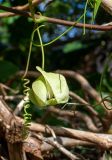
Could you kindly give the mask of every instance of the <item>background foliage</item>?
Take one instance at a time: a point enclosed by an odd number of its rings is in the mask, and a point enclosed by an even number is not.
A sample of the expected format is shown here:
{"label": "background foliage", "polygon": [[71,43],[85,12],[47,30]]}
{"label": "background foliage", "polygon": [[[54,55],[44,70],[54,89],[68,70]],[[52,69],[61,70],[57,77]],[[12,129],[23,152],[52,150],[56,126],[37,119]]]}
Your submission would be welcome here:
{"label": "background foliage", "polygon": [[[85,74],[93,84],[93,85],[98,84],[96,77],[102,72],[104,61],[108,53],[111,53],[112,48],[111,45],[111,34],[109,30],[109,32],[86,30],[86,35],[82,36],[82,29],[74,28],[60,39],[51,45],[45,48],[45,54],[46,60],[45,65],[46,70],[67,69],[76,70],[83,74]],[[0,82],[6,82],[12,74],[19,70],[24,70],[25,68],[28,52],[30,37],[33,27],[32,21],[28,18],[17,16],[16,17],[2,18],[0,21],[0,63],[1,72],[0,77]],[[41,12],[43,15],[75,21],[79,17],[81,16],[84,10],[85,1],[65,1],[54,0],[51,4],[45,7],[46,1],[45,1],[37,7],[37,11]],[[57,36],[61,34],[67,27],[59,25],[49,24],[51,23],[46,23],[44,28],[40,29],[45,43],[53,39]],[[35,65],[41,65],[41,55],[40,48],[33,47],[30,65],[30,70],[35,70]],[[100,8],[97,15],[95,23],[102,24],[109,22],[112,18],[101,8]],[[25,4],[27,2],[20,0],[6,1],[2,1],[3,5],[9,6],[13,6]],[[89,6],[86,16],[86,22],[91,23],[92,12]],[[63,6],[63,11],[61,10]],[[83,18],[81,21],[83,22]],[[38,39],[35,40],[38,41]]]}

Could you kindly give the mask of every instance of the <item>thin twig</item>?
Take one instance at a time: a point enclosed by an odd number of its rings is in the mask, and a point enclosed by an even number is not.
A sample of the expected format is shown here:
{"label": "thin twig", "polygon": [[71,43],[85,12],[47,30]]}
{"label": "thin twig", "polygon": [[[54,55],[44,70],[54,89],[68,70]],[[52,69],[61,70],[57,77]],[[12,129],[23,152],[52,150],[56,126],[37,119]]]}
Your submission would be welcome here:
{"label": "thin twig", "polygon": [[[90,117],[87,115],[78,111],[63,110],[62,110],[58,108],[53,107],[49,107],[47,110],[49,113],[50,114],[54,113],[57,117],[57,114],[59,118],[59,116],[64,118],[65,119],[64,117],[66,116],[70,117],[74,117],[75,118],[73,119],[78,118],[83,121],[84,121],[89,130],[95,132],[99,132],[99,130],[95,125]],[[45,117],[42,118],[45,120]]]}
{"label": "thin twig", "polygon": [[[90,84],[87,80],[88,79],[86,79],[80,74],[74,71],[68,70],[57,70],[57,73],[63,74],[65,77],[69,77],[74,79],[79,82],[81,86],[84,90],[85,92],[86,90],[87,94],[96,100],[96,102],[100,103],[101,106],[102,104],[102,106],[105,110],[107,114],[110,114],[111,111],[106,109],[102,102],[101,96],[99,94]],[[106,106],[107,105],[109,104],[105,102]]]}
{"label": "thin twig", "polygon": [[63,153],[64,154],[69,158],[72,160],[79,160],[79,158],[75,155],[71,153],[71,152],[66,149],[60,144],[56,141],[51,141],[50,139],[42,137],[42,136],[35,134],[36,138],[38,138],[38,139],[47,143],[53,146]]}
{"label": "thin twig", "polygon": [[[105,106],[103,102],[105,99],[102,99],[100,95],[90,84],[87,80],[88,79],[86,79],[80,74],[74,71],[68,70],[57,70],[58,73],[62,74],[66,77],[68,78],[69,77],[79,82],[81,86],[87,94],[95,100],[97,101],[95,102],[97,102],[95,106],[100,105],[104,108],[105,112],[106,113],[105,118],[102,119],[102,120],[105,130],[108,130],[111,124],[112,118],[112,110],[108,110],[107,107],[108,109],[110,105],[106,100],[105,102]],[[106,105],[106,109],[105,107]]]}
{"label": "thin twig", "polygon": [[19,92],[9,87],[8,86],[1,83],[0,82],[0,87],[2,87],[6,90],[10,91],[14,94],[17,94]]}
{"label": "thin twig", "polygon": [[[20,6],[13,7],[11,8],[15,9],[22,11],[26,11],[29,10],[29,4],[28,3],[27,4]],[[0,13],[0,17],[9,17],[16,16],[16,13],[6,12],[4,13]],[[33,0],[32,3],[33,6],[39,5],[43,0]]]}
{"label": "thin twig", "polygon": [[4,96],[0,95],[0,97],[7,101],[11,101],[19,99],[23,99],[23,95],[19,95],[9,96],[8,95]]}
{"label": "thin twig", "polygon": [[98,113],[91,107],[94,107],[85,100],[79,96],[75,93],[71,91],[69,93],[70,97],[71,97],[76,100],[82,104],[84,104],[90,113],[95,116],[98,116]]}
{"label": "thin twig", "polygon": [[[57,136],[56,139],[56,141],[60,143],[62,146],[69,147],[84,146],[94,146],[94,144],[89,142],[79,140],[71,138],[65,137],[61,137]],[[54,147],[52,145],[48,144],[45,142],[41,145],[41,149],[43,152],[47,152],[46,151],[54,149]],[[47,137],[47,139],[49,139],[51,141],[55,140],[52,138],[54,137]]]}
{"label": "thin twig", "polygon": [[16,108],[13,113],[16,115],[18,115],[20,113],[24,106],[25,100],[27,100],[27,97],[24,97],[24,99],[22,99],[16,107]]}
{"label": "thin twig", "polygon": [[[69,21],[55,18],[45,17],[47,16],[42,16],[35,14],[35,18],[37,19],[40,18],[44,18],[47,22],[51,23],[58,24],[66,26],[73,26],[78,28],[82,28],[84,27],[90,30],[94,30],[105,31],[110,31],[112,30],[112,26],[105,26],[99,25],[85,24]],[[23,10],[18,10],[13,8],[0,5],[0,9],[3,10],[14,13],[18,15],[24,16],[27,17],[31,17],[31,14],[29,12],[21,11]]]}

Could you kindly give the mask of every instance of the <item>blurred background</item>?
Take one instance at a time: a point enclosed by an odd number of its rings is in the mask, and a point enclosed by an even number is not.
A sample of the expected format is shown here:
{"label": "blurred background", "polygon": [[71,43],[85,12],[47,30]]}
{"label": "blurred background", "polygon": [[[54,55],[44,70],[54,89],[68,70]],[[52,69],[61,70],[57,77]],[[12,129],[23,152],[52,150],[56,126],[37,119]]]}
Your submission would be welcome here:
{"label": "blurred background", "polygon": [[[95,79],[95,76],[99,76],[103,69],[104,62],[108,54],[112,53],[112,35],[110,31],[108,32],[88,30],[86,28],[86,33],[87,34],[83,35],[83,29],[74,28],[63,36],[57,41],[49,46],[45,47],[45,66],[46,70],[67,69],[74,70],[79,72],[83,74],[89,78]],[[24,70],[26,64],[29,46],[31,33],[32,33],[33,25],[32,21],[28,18],[20,16],[16,16],[14,17],[0,18],[0,81],[4,82],[8,80],[9,76],[18,70]],[[47,1],[45,1],[36,7],[36,11],[41,13],[46,16],[68,20],[75,21],[83,14],[84,10],[85,1],[81,1],[76,0],[75,2],[72,0],[67,1],[65,0],[60,1],[58,0],[52,0],[54,1],[47,5]],[[41,30],[42,37],[44,44],[52,40],[59,35],[65,31],[69,27],[48,23],[43,23],[46,25]],[[33,47],[32,52],[30,63],[30,70],[35,70],[35,66],[40,65],[41,67],[41,53],[40,48]],[[96,19],[95,23],[99,24],[103,24],[107,23],[111,21],[111,16],[108,14],[100,7]],[[28,2],[25,0],[1,0],[1,3],[6,6],[17,6],[26,4]],[[91,23],[92,12],[92,8],[88,6],[86,17],[86,23]],[[36,43],[39,44],[37,36]],[[110,70],[110,77],[111,75],[111,69]],[[81,21],[83,24],[83,19]],[[110,69],[111,65],[110,63]]]}
{"label": "blurred background", "polygon": [[[63,36],[57,41],[51,45],[45,47],[45,66],[46,70],[66,69],[75,70],[86,75],[89,79],[92,75],[92,78],[97,74],[102,72],[105,59],[112,51],[112,35],[110,31],[108,32],[88,30],[86,28],[86,33],[87,34],[83,35],[83,29],[74,28]],[[14,17],[0,18],[0,67],[2,70],[0,73],[0,81],[4,83],[7,79],[9,74],[11,74],[15,71],[20,70],[24,70],[26,64],[29,46],[31,33],[32,33],[33,25],[32,21],[28,18],[20,16],[16,16]],[[81,1],[75,0],[75,2],[72,0],[67,1],[65,0],[60,1],[58,0],[54,0],[49,4],[47,4],[47,1],[45,1],[36,7],[36,11],[41,13],[46,16],[68,20],[75,21],[83,14],[84,10],[85,1]],[[47,23],[43,23],[46,25],[41,30],[42,37],[44,44],[52,40],[58,36],[69,27]],[[40,48],[33,47],[32,52],[30,63],[30,70],[35,70],[35,65],[41,65],[41,55]],[[107,23],[111,21],[111,16],[108,14],[100,7],[96,19],[95,23],[99,24],[103,24]],[[17,6],[26,4],[28,2],[25,0],[1,0],[1,3],[6,6]],[[92,12],[92,8],[88,6],[88,10],[86,16],[86,23],[91,23]],[[11,73],[9,71],[9,66],[7,65],[11,65],[12,69]],[[37,36],[36,43],[39,44]],[[83,19],[81,21],[83,24]],[[6,69],[8,72],[7,74]],[[110,66],[111,69],[111,63]]]}

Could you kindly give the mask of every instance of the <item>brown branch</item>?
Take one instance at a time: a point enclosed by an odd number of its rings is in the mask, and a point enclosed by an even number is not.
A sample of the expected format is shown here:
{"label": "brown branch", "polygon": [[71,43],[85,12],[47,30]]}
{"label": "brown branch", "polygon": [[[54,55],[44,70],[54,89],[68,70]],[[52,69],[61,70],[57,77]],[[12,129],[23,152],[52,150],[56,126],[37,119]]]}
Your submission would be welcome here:
{"label": "brown branch", "polygon": [[[22,6],[19,6],[15,7],[16,9],[21,10],[29,10],[29,4],[28,3]],[[43,2],[43,0],[33,0],[32,3],[33,6],[36,6]]]}
{"label": "brown branch", "polygon": [[[84,131],[81,131],[73,129],[62,127],[52,127],[54,126],[50,127],[53,129],[56,135],[67,136],[65,137],[70,137],[85,141],[93,143],[96,145],[97,145],[104,149],[112,149],[112,137],[111,135],[101,134]],[[49,130],[46,129],[46,126],[39,124],[35,123],[31,123],[31,126],[29,127],[31,131],[38,132],[40,132],[50,134]]]}
{"label": "brown branch", "polygon": [[8,106],[3,99],[0,98],[0,117],[4,122],[5,123],[8,125],[10,125],[12,118],[13,120],[14,114],[13,116],[12,111]]}
{"label": "brown branch", "polygon": [[13,101],[18,99],[22,99],[23,97],[23,95],[19,95],[9,96],[4,96],[0,95],[0,98],[5,100],[8,101]]}
{"label": "brown branch", "polygon": [[[15,14],[16,15],[20,15],[28,17],[31,17],[31,14],[27,12],[13,8],[14,7],[10,8],[12,7],[8,7],[1,5],[0,6],[0,10],[2,10],[10,12]],[[38,16],[38,18],[39,18],[39,17]]]}
{"label": "brown branch", "polygon": [[64,117],[66,116],[70,117],[74,117],[75,118],[73,119],[78,118],[83,121],[84,121],[89,130],[95,132],[99,132],[99,130],[95,125],[92,120],[89,116],[83,113],[81,113],[78,111],[63,110],[53,107],[50,107],[46,110],[50,113],[49,114],[53,113],[59,116],[64,118],[65,119]]}
{"label": "brown branch", "polygon": [[104,119],[103,118],[103,123],[106,131],[107,130],[108,130],[111,124],[112,116],[112,110],[110,110],[106,109],[110,107],[110,104],[106,101],[105,100],[105,104],[104,106],[103,100],[102,100],[100,95],[89,83],[82,75],[74,71],[68,70],[57,70],[57,73],[63,74],[65,77],[69,77],[72,78],[80,83],[82,88],[84,89],[89,96],[96,100],[96,102],[97,102],[99,103],[95,105],[97,105],[100,104],[104,109],[106,113],[106,115]]}
{"label": "brown branch", "polygon": [[99,128],[96,127],[91,117],[86,114],[76,111],[76,112],[75,116],[80,120],[84,121],[87,127],[90,131],[94,132],[98,133],[96,132],[100,132]]}
{"label": "brown branch", "polygon": [[[29,10],[29,4],[26,4],[22,6],[11,7],[14,9],[16,9],[22,11]],[[9,11],[10,12],[0,13],[0,17],[3,17],[1,18],[6,17],[11,17],[9,16],[13,17],[11,16],[16,16],[16,13],[12,13]],[[33,6],[39,5],[43,0],[33,0],[32,3]]]}
{"label": "brown branch", "polygon": [[[22,143],[24,140],[22,134],[23,131],[22,130],[23,124],[22,126],[23,122],[21,124],[21,121],[19,120],[13,115],[11,110],[4,101],[0,97],[0,117],[3,122],[3,128],[1,124],[0,125],[0,129],[4,131],[4,135],[2,135],[2,139],[3,137],[7,142],[9,154],[10,160],[23,160],[23,158],[25,155],[23,148],[23,143]],[[26,144],[26,149],[25,151],[30,153],[31,154],[32,154],[37,157],[41,156],[41,150],[39,153],[38,149],[39,149],[38,143],[36,143],[38,141],[35,141],[35,144],[32,148],[28,150],[28,148]],[[33,144],[30,144],[29,149],[30,147]],[[38,154],[37,153],[38,150]]]}
{"label": "brown branch", "polygon": [[25,99],[27,99],[27,97],[24,97],[18,104],[15,109],[13,113],[14,115],[18,115],[20,113],[24,106]]}
{"label": "brown branch", "polygon": [[[110,14],[112,15],[112,4],[111,0],[102,0],[102,3],[101,4],[104,9]],[[29,4],[24,4],[26,5],[13,7],[15,9],[16,9],[24,11],[29,9]],[[8,12],[4,12],[6,13],[0,13],[0,17],[6,17],[9,16],[7,17],[11,16],[15,16],[16,14]],[[33,6],[35,6],[43,2],[43,0],[33,0],[32,3]]]}
{"label": "brown branch", "polygon": [[[56,138],[56,142],[57,141],[63,146],[68,147],[83,146],[94,146],[94,144],[86,141],[83,141],[71,138],[65,137],[61,137],[57,136]],[[54,147],[52,145],[48,144],[45,142],[43,142],[41,146],[41,150],[44,152],[46,152],[50,150],[54,149]],[[51,140],[49,141],[53,141],[53,137],[49,137],[47,138]]]}
{"label": "brown branch", "polygon": [[65,148],[59,143],[57,143],[59,142],[55,140],[57,139],[53,140],[53,141],[47,138],[43,137],[39,135],[36,135],[35,133],[36,138],[37,138],[42,141],[47,143],[58,149],[58,150],[64,154],[69,158],[72,160],[79,160],[79,158],[75,155]]}
{"label": "brown branch", "polygon": [[97,113],[93,107],[95,106],[93,106],[86,101],[82,98],[76,94],[74,92],[70,91],[69,94],[74,100],[80,102],[80,103],[85,105],[85,109],[87,109],[91,115],[91,116],[95,123],[97,127],[98,128],[100,129],[98,130],[103,130],[103,126],[100,118],[98,113]]}
{"label": "brown branch", "polygon": [[35,156],[36,158],[36,160],[38,160],[43,159],[41,153],[41,144],[42,144],[39,140],[34,137],[29,136],[24,140],[23,145],[23,150],[27,153],[29,153],[33,155],[34,157],[32,158],[33,160]]}
{"label": "brown branch", "polygon": [[[7,132],[6,131],[8,131],[7,128],[6,128],[5,135],[4,135],[7,141],[7,143],[9,154],[10,160],[23,160],[22,156],[23,156],[22,144],[21,143],[17,143],[13,144],[8,141],[10,140],[7,140],[7,138],[9,134],[7,136]],[[4,101],[0,98],[0,117],[5,125],[8,126],[10,126],[13,119],[14,119],[15,121],[14,116],[11,111],[11,110]]]}
{"label": "brown branch", "polygon": [[[49,127],[54,131],[56,135],[60,135],[62,136],[75,138],[79,140],[88,142],[101,147],[101,148],[111,150],[112,148],[112,135],[103,134],[93,133],[90,132],[77,130],[63,127]],[[31,126],[29,128],[31,132],[37,132],[46,133],[51,135],[51,133],[46,127],[46,126],[34,123],[31,123]],[[3,110],[0,109],[0,117],[4,117],[3,116],[3,112],[5,114],[4,118],[4,119],[2,118],[4,121],[5,118],[6,120],[7,118],[6,123],[8,123],[7,120],[8,122],[8,117],[6,117],[6,114],[9,114],[10,111],[9,110],[6,105],[6,108],[5,105],[4,101],[2,101],[1,102],[0,106],[3,106],[1,107],[0,108],[3,108],[1,109]],[[13,118],[15,117],[13,115],[12,119],[17,120],[15,121],[20,123],[18,124],[23,124],[23,120],[18,117]],[[18,132],[16,133],[17,135],[14,134],[14,136],[18,136]],[[20,133],[21,135],[21,130],[19,131]],[[10,114],[12,115],[11,112]],[[3,104],[1,103],[3,102]],[[5,113],[4,112],[5,110]]]}
{"label": "brown branch", "polygon": [[20,143],[16,143],[14,144],[8,143],[8,148],[10,160],[24,160],[23,156],[24,157],[23,149],[22,148],[22,144]]}
{"label": "brown branch", "polygon": [[[95,30],[104,31],[108,31],[112,30],[112,26],[111,25],[109,26],[93,25],[91,24],[87,24],[83,25],[85,24],[74,22],[69,21],[55,18],[45,17],[44,15],[44,19],[45,18],[47,22],[51,23],[58,24],[66,26],[73,26],[79,28],[84,28],[82,27],[86,26],[84,27],[90,30]],[[27,12],[19,10],[9,7],[7,7],[0,5],[0,9],[3,10],[14,13],[18,15],[21,15],[27,17],[31,17],[31,14]],[[36,19],[43,17],[41,16],[40,16],[36,14],[35,13],[35,18],[38,18]]]}
{"label": "brown branch", "polygon": [[[38,137],[38,134],[37,136],[31,137],[31,136],[26,139],[23,143],[23,147],[24,151],[31,154],[31,153],[36,157],[41,158],[41,155],[40,150],[45,153],[46,152],[47,152],[56,148],[53,144],[52,146],[53,143],[54,145],[54,138],[52,137],[44,137],[42,138],[46,141],[43,141],[40,145],[40,143],[36,137]],[[94,144],[90,142],[83,141],[71,138],[66,137],[62,137],[58,136],[57,138],[56,136],[56,140],[60,145],[61,143],[61,146],[69,148],[79,146],[87,146],[94,147],[92,146],[96,147],[95,144]],[[46,142],[51,142],[51,145],[49,143]]]}
{"label": "brown branch", "polygon": [[71,91],[69,93],[70,97],[71,97],[75,100],[81,103],[82,104],[84,104],[90,113],[95,116],[98,116],[98,113],[91,107],[94,107],[85,100],[79,96],[75,93]]}

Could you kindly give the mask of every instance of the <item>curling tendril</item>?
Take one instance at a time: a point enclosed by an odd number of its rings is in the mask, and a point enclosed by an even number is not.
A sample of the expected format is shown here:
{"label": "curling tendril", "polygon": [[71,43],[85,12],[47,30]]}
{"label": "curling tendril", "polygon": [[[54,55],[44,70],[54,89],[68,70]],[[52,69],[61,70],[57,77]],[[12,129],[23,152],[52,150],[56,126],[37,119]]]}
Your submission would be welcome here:
{"label": "curling tendril", "polygon": [[39,37],[41,47],[42,53],[42,67],[44,70],[44,50],[42,42],[41,34],[40,33],[39,28],[43,27],[44,25],[37,26],[37,25],[36,23],[36,28],[34,25],[34,29],[32,33],[31,38],[29,50],[27,62],[25,72],[22,79],[23,81],[23,85],[24,89],[23,92],[25,96],[24,101],[25,101],[24,104],[24,116],[23,114],[24,118],[24,124],[23,133],[23,137],[25,137],[25,139],[28,135],[28,128],[30,125],[32,115],[29,113],[30,105],[29,92],[30,88],[28,86],[30,82],[30,80],[26,78],[27,73],[28,71],[30,59],[31,56],[32,44],[34,37],[36,31]]}
{"label": "curling tendril", "polygon": [[24,126],[23,130],[24,128],[23,132],[23,136],[26,137],[27,137],[28,133],[28,128],[30,125],[31,120],[31,116],[32,116],[28,111],[30,107],[30,102],[28,93],[30,89],[28,86],[29,82],[30,82],[29,79],[25,78],[23,80],[24,84],[23,82],[24,91],[23,92],[25,96],[24,101],[24,116],[23,114],[24,120]]}

